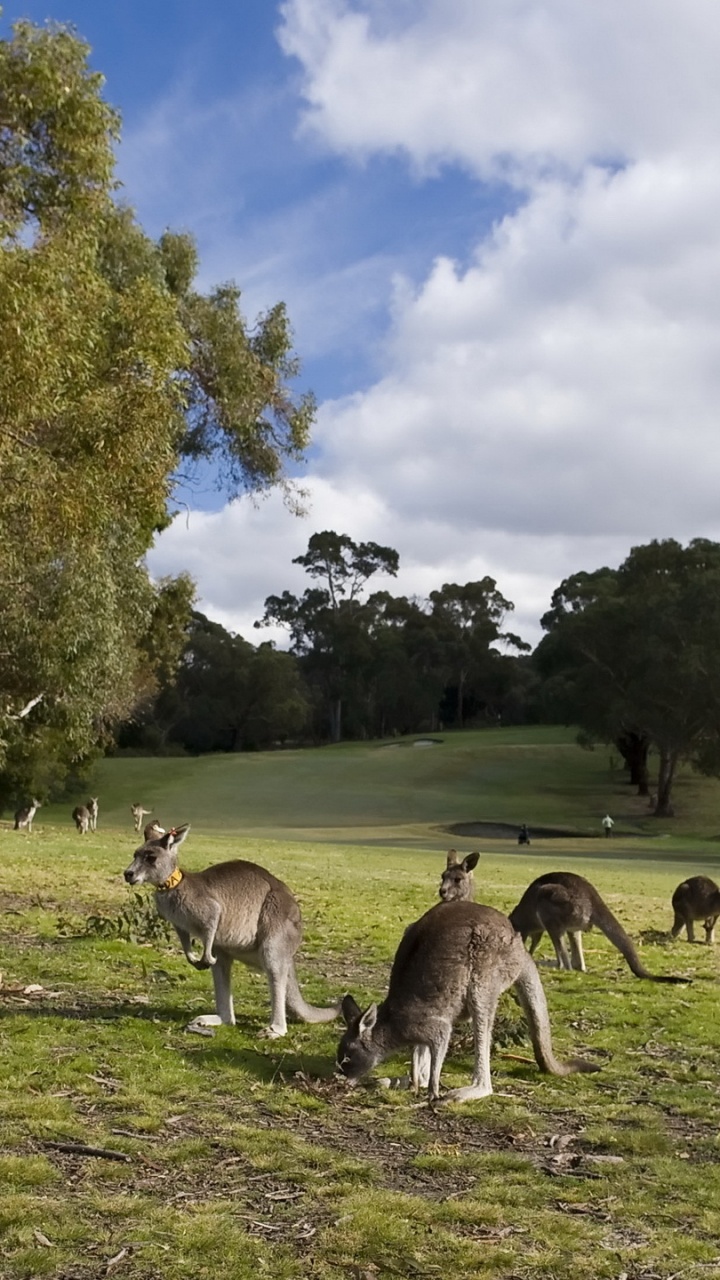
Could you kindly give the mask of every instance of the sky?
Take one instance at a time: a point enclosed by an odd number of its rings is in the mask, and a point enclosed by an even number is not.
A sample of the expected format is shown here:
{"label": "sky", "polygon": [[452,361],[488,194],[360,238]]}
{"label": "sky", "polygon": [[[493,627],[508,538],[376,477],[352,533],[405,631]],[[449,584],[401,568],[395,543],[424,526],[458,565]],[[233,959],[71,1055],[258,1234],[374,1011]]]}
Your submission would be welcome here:
{"label": "sky", "polygon": [[235,279],[249,321],[279,300],[286,301],[303,369],[298,388],[314,390],[319,406],[312,447],[299,479],[308,493],[306,517],[292,515],[279,495],[227,504],[206,474],[182,492],[183,506],[148,557],[155,575],[191,571],[203,612],[254,642],[274,634],[252,629],[267,596],[309,585],[293,558],[304,552],[311,533],[327,528],[394,547],[401,554],[398,578],[373,585],[423,597],[446,582],[464,583],[489,575],[515,607],[509,628],[535,644],[553,589],[570,573],[621,563],[632,546],[660,537],[720,539],[718,412],[720,395],[720,6],[712,0],[416,0],[171,0],[6,0],[0,30],[19,17],[72,23],[92,47],[92,65],[106,76],[105,96],[123,115],[117,170],[127,199],[150,235],[171,228],[192,231],[200,246],[202,287]]}

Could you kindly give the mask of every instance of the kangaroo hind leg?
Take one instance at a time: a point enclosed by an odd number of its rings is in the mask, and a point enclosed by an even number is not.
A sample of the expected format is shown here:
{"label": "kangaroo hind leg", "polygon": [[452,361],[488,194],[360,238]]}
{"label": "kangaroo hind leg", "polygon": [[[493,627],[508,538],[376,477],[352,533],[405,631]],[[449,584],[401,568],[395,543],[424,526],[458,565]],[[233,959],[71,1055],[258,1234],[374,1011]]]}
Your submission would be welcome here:
{"label": "kangaroo hind leg", "polygon": [[231,978],[233,958],[225,952],[219,951],[217,955],[215,964],[212,968],[216,1013],[199,1015],[190,1022],[188,1029],[194,1030],[221,1025],[235,1025],[234,1006],[231,987]]}
{"label": "kangaroo hind leg", "polygon": [[290,974],[293,964],[293,949],[289,944],[289,940],[282,933],[267,938],[258,950],[258,956],[261,967],[267,977],[271,1004],[271,1014],[270,1023],[261,1034],[266,1038],[279,1038],[287,1034],[287,999]]}
{"label": "kangaroo hind leg", "polygon": [[490,1070],[490,1058],[492,1034],[500,991],[479,984],[473,986],[468,995],[467,1007],[473,1023],[475,1058],[472,1085],[451,1090],[443,1097],[443,1102],[459,1103],[483,1098],[492,1094],[492,1086]]}
{"label": "kangaroo hind leg", "polygon": [[572,967],[571,959],[565,941],[564,931],[551,926],[548,932],[554,947],[556,956],[557,967],[562,970],[570,970]]}
{"label": "kangaroo hind leg", "polygon": [[582,940],[582,934],[580,930],[575,930],[568,933],[572,968],[581,972],[586,972]]}

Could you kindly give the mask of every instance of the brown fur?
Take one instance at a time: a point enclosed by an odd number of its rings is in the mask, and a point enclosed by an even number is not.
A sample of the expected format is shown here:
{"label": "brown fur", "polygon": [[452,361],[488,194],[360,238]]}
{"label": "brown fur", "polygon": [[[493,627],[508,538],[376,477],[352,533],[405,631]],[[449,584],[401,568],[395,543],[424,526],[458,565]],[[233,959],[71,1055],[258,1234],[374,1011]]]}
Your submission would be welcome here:
{"label": "brown fur", "polygon": [[706,945],[714,944],[714,931],[716,922],[720,914],[720,889],[716,883],[708,877],[700,875],[686,880],[679,885],[672,896],[672,905],[674,913],[672,936],[676,938],[684,926],[686,928],[688,941],[695,942],[694,922],[702,920],[704,924]]}
{"label": "brown fur", "polygon": [[[545,873],[530,884],[508,918],[524,939],[531,938],[530,953],[534,952],[545,931],[549,933],[555,949],[558,968],[585,971],[581,935],[595,925],[622,954],[635,976],[659,983],[684,983],[690,981],[686,978],[651,974],[642,964],[632,941],[592,884],[584,878],[571,872]],[[570,955],[564,942],[566,934],[570,944]]]}
{"label": "brown fur", "polygon": [[475,1062],[472,1085],[449,1092],[444,1101],[466,1101],[491,1094],[490,1061],[491,1039],[499,995],[513,985],[527,1017],[537,1063],[542,1070],[559,1075],[599,1069],[595,1065],[577,1059],[564,1064],[554,1057],[545,995],[535,965],[507,918],[492,908],[466,901],[439,902],[406,930],[394,958],[386,1000],[361,1012],[351,995],[344,998],[343,1009],[347,1030],[338,1047],[337,1066],[341,1074],[352,1080],[362,1077],[381,1061],[405,1046],[413,1046],[412,1084],[428,1087],[431,1099],[439,1097],[440,1075],[454,1024],[464,1016],[472,1019],[475,1039]]}
{"label": "brown fur", "polygon": [[[299,905],[287,886],[265,869],[251,862],[236,860],[217,864],[199,872],[184,872],[176,887],[163,888],[177,867],[177,850],[190,829],[186,826],[151,839],[136,850],[133,861],[123,875],[129,884],[149,883],[157,889],[156,904],[159,914],[175,927],[187,959],[197,969],[212,968],[217,1013],[196,1019],[195,1025],[235,1024],[230,975],[234,959],[265,972],[270,988],[272,1015],[266,1034],[275,1038],[286,1034],[286,1005],[297,1017],[309,1022],[328,1022],[338,1015],[339,1005],[321,1009],[305,1003],[296,978],[294,958],[303,934]],[[202,954],[197,958],[191,950],[194,938],[201,942]]]}

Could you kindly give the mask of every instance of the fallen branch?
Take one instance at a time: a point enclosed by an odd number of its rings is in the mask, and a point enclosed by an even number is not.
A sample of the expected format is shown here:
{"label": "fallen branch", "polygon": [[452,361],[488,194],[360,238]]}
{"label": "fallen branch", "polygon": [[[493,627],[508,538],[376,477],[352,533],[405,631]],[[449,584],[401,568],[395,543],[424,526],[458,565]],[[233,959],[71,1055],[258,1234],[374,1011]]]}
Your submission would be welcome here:
{"label": "fallen branch", "polygon": [[46,1140],[43,1145],[62,1152],[87,1157],[96,1157],[110,1159],[130,1164],[132,1157],[125,1153],[110,1149],[92,1146],[80,1143],[53,1141],[55,1140]]}

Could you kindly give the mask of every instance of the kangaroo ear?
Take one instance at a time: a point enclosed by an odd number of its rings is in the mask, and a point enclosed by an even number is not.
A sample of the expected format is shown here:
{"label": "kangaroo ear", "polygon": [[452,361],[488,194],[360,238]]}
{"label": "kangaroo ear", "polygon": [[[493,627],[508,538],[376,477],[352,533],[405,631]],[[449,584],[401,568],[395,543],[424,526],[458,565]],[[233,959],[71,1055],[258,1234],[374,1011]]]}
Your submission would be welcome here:
{"label": "kangaroo ear", "polygon": [[373,1002],[361,1016],[359,1027],[359,1031],[361,1035],[368,1032],[372,1031],[377,1021],[377,1004]]}
{"label": "kangaroo ear", "polygon": [[341,1012],[346,1024],[348,1027],[361,1016],[361,1010],[351,994],[346,994],[341,1001]]}
{"label": "kangaroo ear", "polygon": [[188,835],[190,828],[190,823],[177,828],[171,828],[166,834],[165,840],[169,837],[169,843],[167,847],[176,847],[182,844]]}
{"label": "kangaroo ear", "polygon": [[473,870],[479,861],[479,852],[472,852],[471,854],[467,855],[463,861],[462,866],[465,871],[469,872]]}
{"label": "kangaroo ear", "polygon": [[449,868],[457,864],[459,860],[456,850],[452,849],[448,851],[447,856],[446,867]]}

